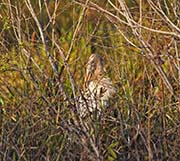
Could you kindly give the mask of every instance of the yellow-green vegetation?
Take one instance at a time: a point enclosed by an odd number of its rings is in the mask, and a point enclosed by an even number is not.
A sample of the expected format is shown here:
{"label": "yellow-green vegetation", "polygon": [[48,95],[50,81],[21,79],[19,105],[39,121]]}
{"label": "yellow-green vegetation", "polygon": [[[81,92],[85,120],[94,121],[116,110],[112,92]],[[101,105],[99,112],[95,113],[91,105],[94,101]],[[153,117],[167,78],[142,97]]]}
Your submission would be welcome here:
{"label": "yellow-green vegetation", "polygon": [[[79,0],[48,1],[38,0],[0,0],[0,7],[0,160],[5,161],[85,161],[89,160],[116,161],[146,161],[163,160],[178,161],[180,157],[180,46],[180,28],[179,21],[180,5],[179,1],[167,0],[162,1],[142,0],[112,0],[104,1],[91,0],[87,1]],[[114,83],[117,89],[117,93],[109,108],[104,110],[100,120],[95,117],[87,119],[80,119],[77,113],[78,104],[75,104],[76,96],[80,95],[80,89],[82,88],[87,60],[91,53],[98,53],[105,59],[107,73]]]}

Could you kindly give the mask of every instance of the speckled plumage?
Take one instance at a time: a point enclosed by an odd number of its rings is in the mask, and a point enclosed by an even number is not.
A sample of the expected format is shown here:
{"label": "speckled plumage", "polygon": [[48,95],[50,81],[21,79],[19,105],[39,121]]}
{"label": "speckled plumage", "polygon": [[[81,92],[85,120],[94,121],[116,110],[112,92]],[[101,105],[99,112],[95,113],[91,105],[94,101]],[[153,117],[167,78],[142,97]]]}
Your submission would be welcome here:
{"label": "speckled plumage", "polygon": [[109,99],[114,97],[116,93],[116,90],[110,78],[105,74],[104,61],[102,57],[100,55],[96,54],[92,54],[89,58],[87,65],[86,72],[86,74],[84,82],[84,88],[81,96],[78,101],[79,103],[79,107],[78,111],[79,111],[81,117],[84,117],[96,111],[99,115],[101,112],[102,108],[107,108],[109,104]]}

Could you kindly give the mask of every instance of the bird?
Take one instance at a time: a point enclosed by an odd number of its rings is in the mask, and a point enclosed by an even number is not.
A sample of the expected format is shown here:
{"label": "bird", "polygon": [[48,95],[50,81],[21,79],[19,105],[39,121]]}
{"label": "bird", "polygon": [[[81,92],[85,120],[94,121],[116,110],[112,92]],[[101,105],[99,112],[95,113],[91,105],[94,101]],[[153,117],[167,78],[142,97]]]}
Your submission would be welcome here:
{"label": "bird", "polygon": [[116,89],[113,83],[109,77],[107,76],[105,66],[104,60],[101,55],[97,54],[91,54],[88,60],[86,70],[83,86],[83,90],[81,95],[78,100],[78,105],[79,105],[78,109],[80,117],[85,118],[83,117],[89,116],[95,112],[98,116],[101,115],[102,110],[103,108],[107,108],[109,105],[109,100],[115,96],[116,94]]}

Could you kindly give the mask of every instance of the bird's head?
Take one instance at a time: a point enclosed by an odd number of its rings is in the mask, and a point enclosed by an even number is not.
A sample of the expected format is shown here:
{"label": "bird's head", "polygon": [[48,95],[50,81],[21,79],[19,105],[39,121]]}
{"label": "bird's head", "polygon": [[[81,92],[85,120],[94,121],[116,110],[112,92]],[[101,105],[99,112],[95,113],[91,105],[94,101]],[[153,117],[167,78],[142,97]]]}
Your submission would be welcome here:
{"label": "bird's head", "polygon": [[95,80],[101,77],[105,72],[104,61],[102,57],[98,54],[91,54],[91,56],[89,58],[87,65],[86,71],[85,82],[85,86],[87,86],[90,81]]}

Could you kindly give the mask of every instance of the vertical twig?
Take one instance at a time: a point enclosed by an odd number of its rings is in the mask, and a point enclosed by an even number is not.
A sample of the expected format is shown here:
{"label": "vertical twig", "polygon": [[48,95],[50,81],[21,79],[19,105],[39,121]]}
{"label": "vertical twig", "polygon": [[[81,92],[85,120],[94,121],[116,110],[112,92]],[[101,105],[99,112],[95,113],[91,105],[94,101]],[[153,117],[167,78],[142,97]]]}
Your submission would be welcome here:
{"label": "vertical twig", "polygon": [[61,93],[62,91],[65,98],[66,99],[68,99],[68,97],[65,91],[64,92],[63,84],[62,84],[60,79],[59,78],[59,74],[58,67],[54,60],[54,59],[49,52],[47,47],[46,44],[43,31],[42,28],[42,27],[38,19],[32,6],[30,0],[25,0],[25,3],[34,20],[36,24],[40,34],[41,40],[43,45],[43,49],[44,49],[49,62],[54,72],[54,73],[56,80],[59,82]]}
{"label": "vertical twig", "polygon": [[[83,20],[83,17],[85,13],[86,7],[87,9],[87,5],[89,1],[90,0],[86,0],[85,4],[83,8],[79,17],[78,22],[74,31],[71,41],[69,49],[67,53],[67,55],[65,59],[66,62],[68,62],[70,57],[73,46],[75,41],[75,36],[76,38],[77,34],[80,29],[82,20]],[[64,69],[64,65],[61,69],[60,74],[61,75]]]}
{"label": "vertical twig", "polygon": [[[177,77],[178,81],[178,89],[180,92],[180,58],[178,50],[177,40],[175,39],[174,38],[174,43],[176,56],[177,62],[177,68],[178,72],[177,70],[178,75],[178,79]],[[178,99],[180,103],[180,96],[178,96]],[[179,94],[179,93],[178,92],[178,94]]]}
{"label": "vertical twig", "polygon": [[54,73],[57,79],[59,77],[58,70],[56,64],[55,65],[54,61],[49,52],[47,49],[47,48],[43,32],[41,25],[32,7],[30,0],[25,0],[26,5],[30,12],[32,16],[35,21],[39,31],[43,46],[43,48],[45,51],[49,61],[53,69]]}
{"label": "vertical twig", "polygon": [[[141,26],[142,26],[142,0],[140,0],[139,3],[140,3],[139,6],[139,15],[140,13],[139,22],[140,26]],[[140,36],[142,37],[142,28],[140,27],[139,31]]]}
{"label": "vertical twig", "polygon": [[13,7],[16,11],[17,13],[17,7],[12,5],[10,0],[8,0],[8,6],[7,4],[10,16],[10,19],[11,21],[14,34],[19,44],[21,43],[19,35],[19,30],[18,32],[19,26],[15,26],[16,20],[13,13],[13,9],[12,9]]}

